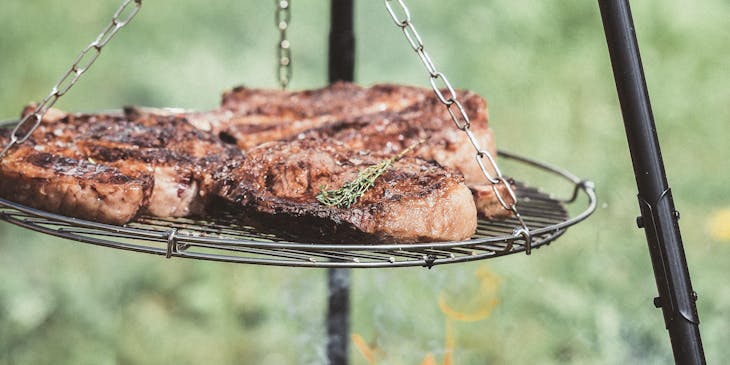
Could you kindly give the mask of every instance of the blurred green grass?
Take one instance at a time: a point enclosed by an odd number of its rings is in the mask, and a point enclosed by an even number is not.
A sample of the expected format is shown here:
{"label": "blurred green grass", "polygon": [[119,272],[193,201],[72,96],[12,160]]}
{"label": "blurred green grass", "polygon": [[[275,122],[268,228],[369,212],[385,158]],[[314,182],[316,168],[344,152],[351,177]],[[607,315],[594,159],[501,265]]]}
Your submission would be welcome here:
{"label": "blurred green grass", "polygon": [[[491,120],[500,147],[564,167],[597,183],[600,207],[588,221],[573,228],[556,243],[531,255],[431,269],[363,270],[354,271],[352,330],[378,348],[379,364],[417,364],[431,351],[440,361],[444,358],[445,322],[437,304],[438,295],[446,291],[454,302],[467,301],[477,288],[472,274],[483,265],[500,278],[499,303],[490,317],[475,323],[454,323],[455,364],[666,364],[673,360],[661,313],[651,305],[656,289],[643,234],[632,223],[638,213],[634,180],[596,2],[516,1],[497,3],[451,0],[448,5],[433,1],[409,1],[415,22],[435,62],[457,87],[475,90],[489,99]],[[323,363],[325,271],[170,260],[61,241],[2,223],[0,231],[0,364],[146,364]],[[729,179],[730,60],[730,3],[724,0],[634,2],[632,6],[668,176],[681,217],[680,224],[698,302],[702,333],[709,364],[730,358],[730,292],[726,284],[730,242],[710,236],[707,222],[714,212],[730,207]],[[92,69],[57,106],[63,109],[83,111],[113,109],[129,104],[203,109],[216,107],[221,90],[240,84],[256,87],[275,87],[273,1],[223,1],[207,2],[145,2],[140,15],[111,42]],[[93,39],[119,4],[115,1],[60,1],[2,2],[0,14],[0,119],[14,119],[25,103],[42,98],[82,48]],[[378,0],[357,2],[358,59],[357,78],[361,83],[394,82],[427,86],[423,70]],[[294,56],[294,88],[320,87],[326,83],[327,1],[294,2],[291,34]],[[353,364],[368,363],[353,349]]]}

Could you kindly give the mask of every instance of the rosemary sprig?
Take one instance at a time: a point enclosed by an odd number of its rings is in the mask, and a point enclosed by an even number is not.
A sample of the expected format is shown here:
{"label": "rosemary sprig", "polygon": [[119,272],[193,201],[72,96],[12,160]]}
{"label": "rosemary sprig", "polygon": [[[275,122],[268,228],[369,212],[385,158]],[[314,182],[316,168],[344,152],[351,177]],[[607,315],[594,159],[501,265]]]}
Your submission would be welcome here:
{"label": "rosemary sprig", "polygon": [[380,176],[394,163],[426,140],[422,139],[402,151],[397,155],[361,170],[358,175],[354,180],[347,182],[339,189],[335,190],[327,190],[327,186],[320,186],[321,192],[315,197],[319,202],[327,206],[334,206],[347,208],[356,203],[359,198],[367,191],[374,186],[376,179]]}

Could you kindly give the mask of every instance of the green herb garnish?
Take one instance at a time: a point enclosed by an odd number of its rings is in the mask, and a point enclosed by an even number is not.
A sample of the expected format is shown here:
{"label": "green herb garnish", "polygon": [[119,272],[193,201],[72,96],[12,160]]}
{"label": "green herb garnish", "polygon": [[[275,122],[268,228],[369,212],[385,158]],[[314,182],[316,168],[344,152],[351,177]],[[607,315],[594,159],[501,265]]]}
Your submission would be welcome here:
{"label": "green herb garnish", "polygon": [[367,191],[374,186],[376,179],[380,176],[395,162],[411,151],[417,146],[426,140],[420,140],[402,151],[397,155],[381,162],[375,165],[372,165],[360,171],[357,177],[352,181],[346,182],[340,189],[334,190],[327,190],[327,186],[320,186],[321,192],[315,197],[319,202],[327,206],[334,206],[347,208],[356,203],[359,198]]}

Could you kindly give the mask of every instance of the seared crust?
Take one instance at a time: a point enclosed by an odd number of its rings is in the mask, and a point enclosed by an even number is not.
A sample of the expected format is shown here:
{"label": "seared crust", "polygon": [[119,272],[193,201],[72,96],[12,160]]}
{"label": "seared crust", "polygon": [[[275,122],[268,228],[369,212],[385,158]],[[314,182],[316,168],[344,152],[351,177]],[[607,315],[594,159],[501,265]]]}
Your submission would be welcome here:
{"label": "seared crust", "polygon": [[254,224],[267,226],[276,223],[279,230],[292,231],[316,241],[345,242],[367,236],[370,242],[417,242],[462,240],[470,237],[476,228],[476,211],[468,189],[459,175],[451,173],[434,163],[415,158],[405,158],[397,162],[376,180],[376,184],[349,208],[324,206],[315,199],[323,186],[334,190],[355,178],[358,172],[389,157],[384,155],[353,152],[344,145],[331,140],[309,139],[291,142],[273,142],[262,145],[250,151],[245,159],[231,164],[221,178],[215,194],[243,209]]}

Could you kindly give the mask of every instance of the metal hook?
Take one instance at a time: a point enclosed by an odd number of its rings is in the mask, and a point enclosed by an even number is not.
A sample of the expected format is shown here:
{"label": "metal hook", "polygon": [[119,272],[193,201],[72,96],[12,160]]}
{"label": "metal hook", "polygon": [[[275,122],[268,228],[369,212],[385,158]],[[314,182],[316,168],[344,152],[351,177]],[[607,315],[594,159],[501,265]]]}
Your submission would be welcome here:
{"label": "metal hook", "polygon": [[586,191],[591,190],[595,190],[595,185],[592,181],[588,180],[582,180],[578,182],[575,185],[572,196],[568,199],[564,199],[563,202],[567,203],[571,203],[575,201],[578,196],[581,189]]}
{"label": "metal hook", "polygon": [[522,236],[525,240],[525,252],[527,255],[531,255],[532,238],[531,234],[527,228],[523,227],[518,227],[513,231],[513,235],[518,236]]}
{"label": "metal hook", "polygon": [[171,258],[173,253],[177,253],[177,240],[176,233],[177,235],[177,230],[178,229],[174,228],[169,231],[167,238],[167,243],[166,258]]}

